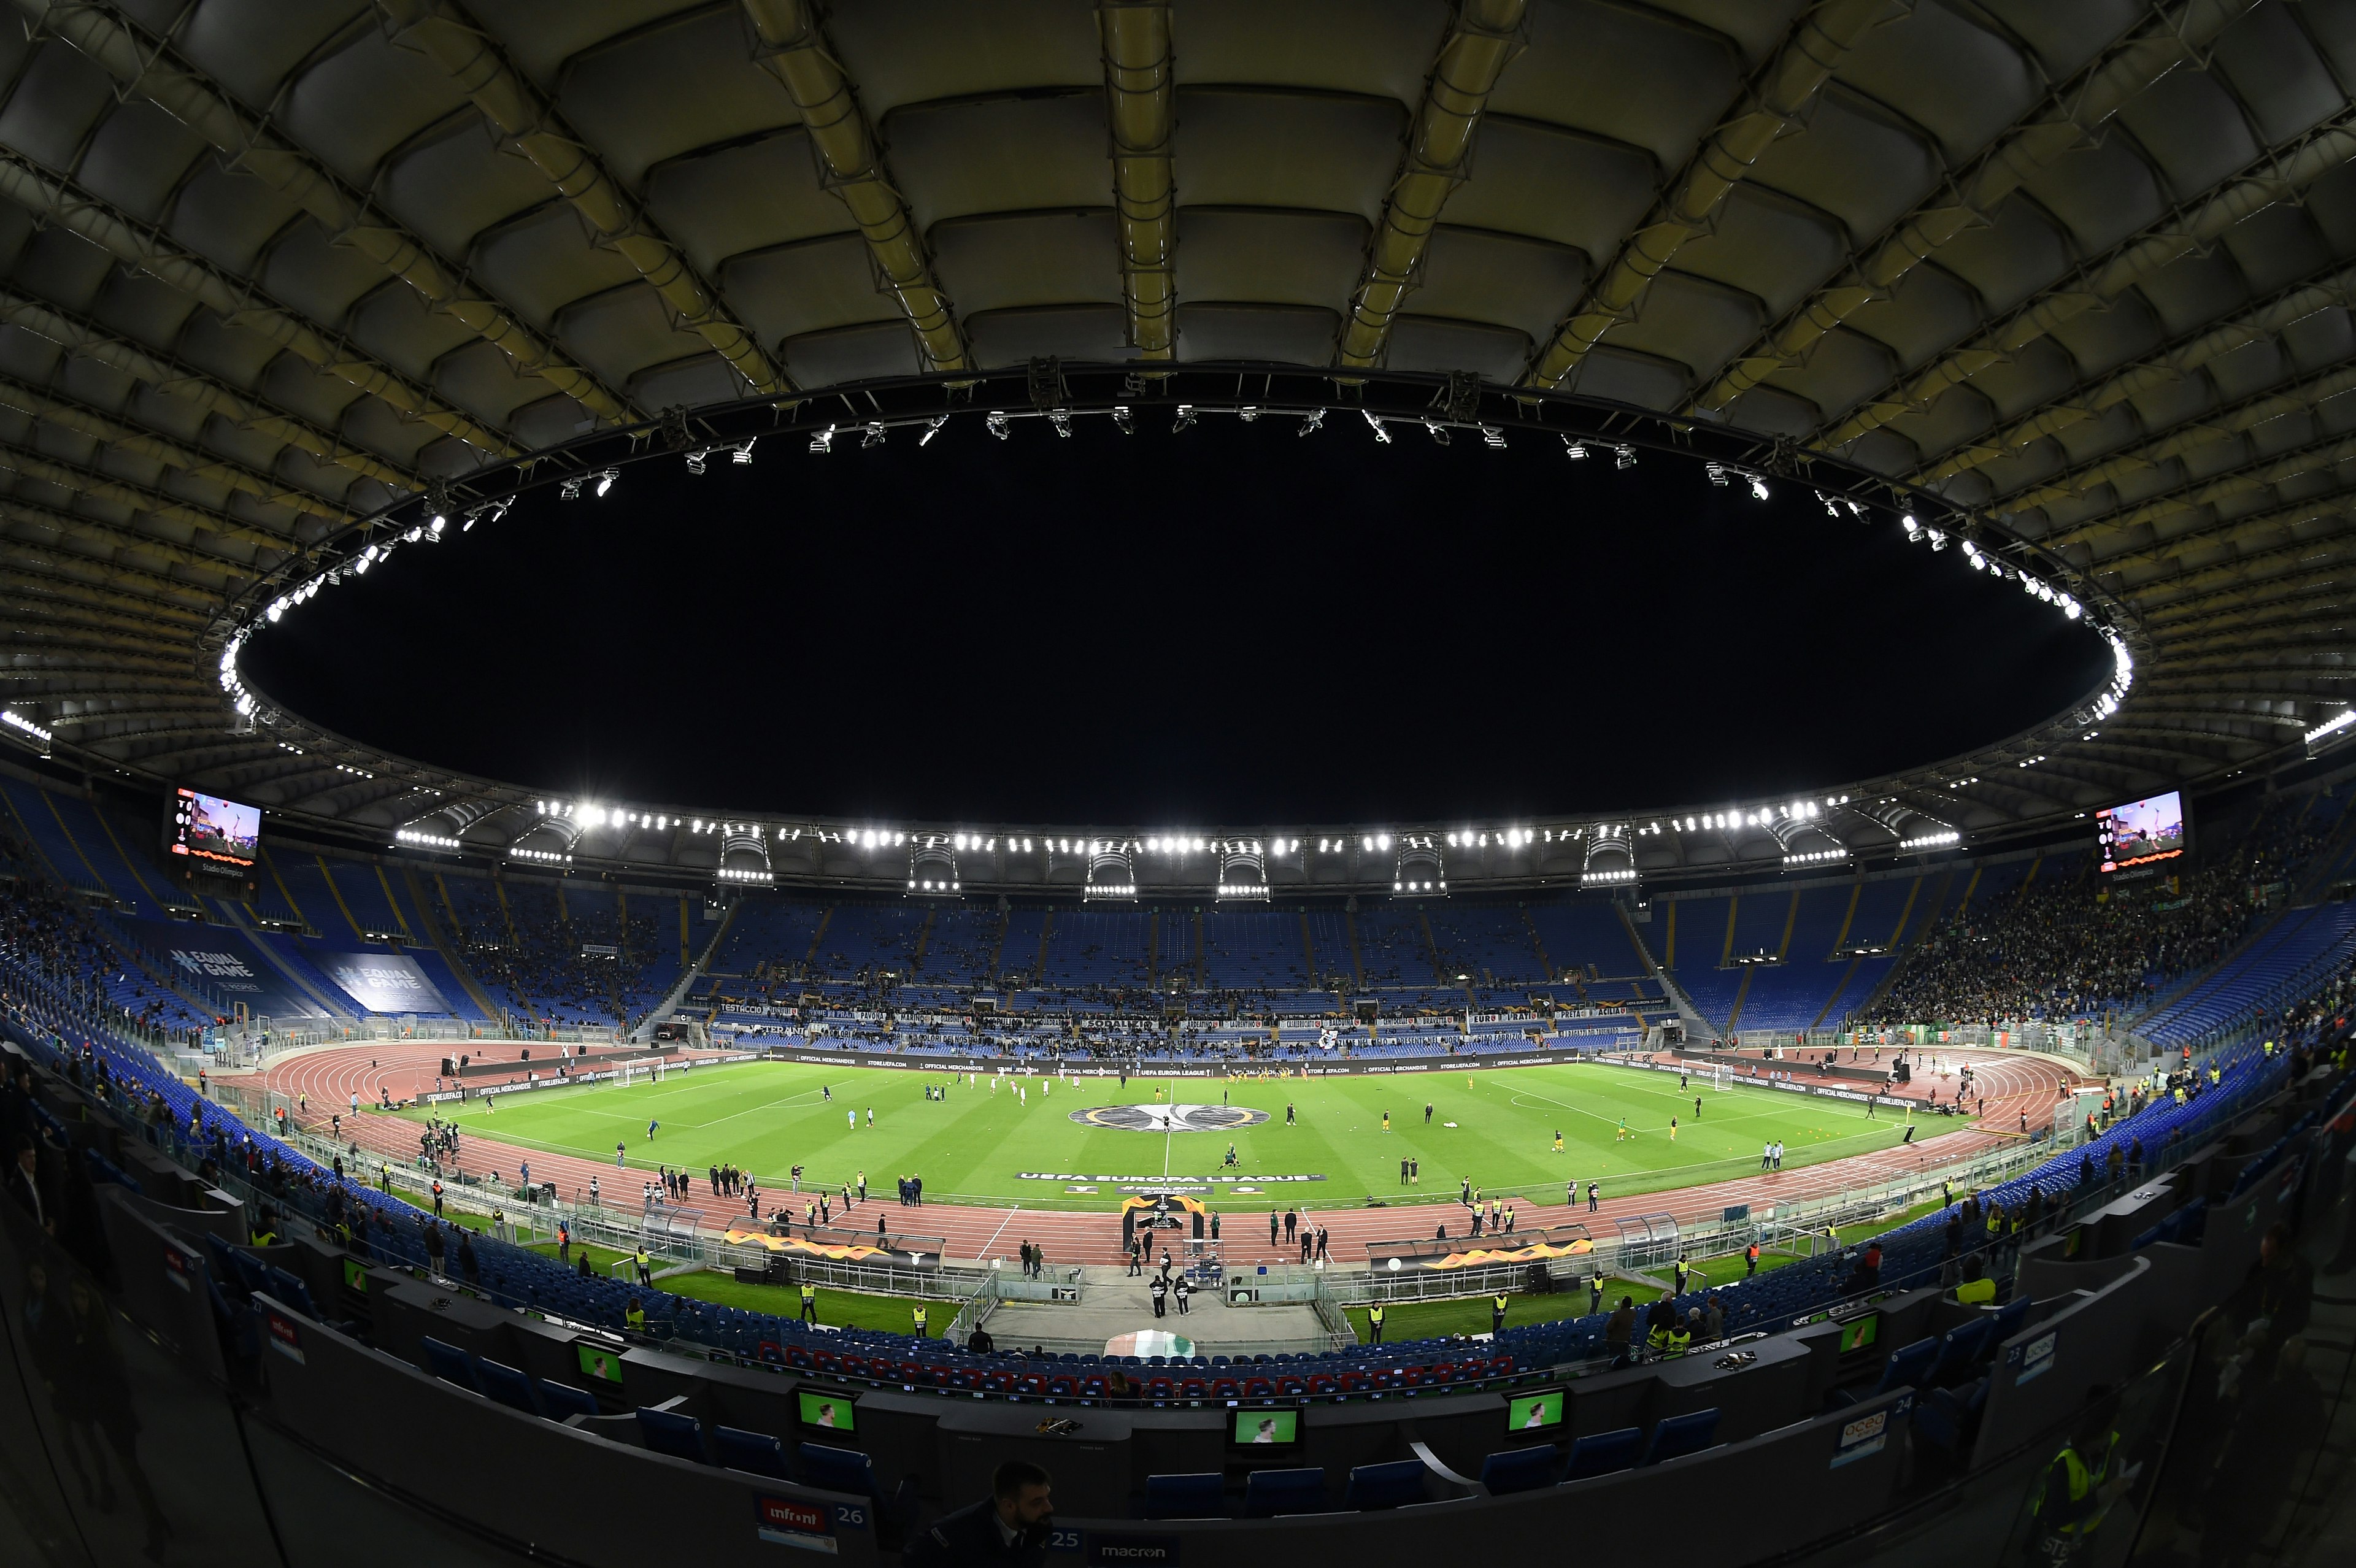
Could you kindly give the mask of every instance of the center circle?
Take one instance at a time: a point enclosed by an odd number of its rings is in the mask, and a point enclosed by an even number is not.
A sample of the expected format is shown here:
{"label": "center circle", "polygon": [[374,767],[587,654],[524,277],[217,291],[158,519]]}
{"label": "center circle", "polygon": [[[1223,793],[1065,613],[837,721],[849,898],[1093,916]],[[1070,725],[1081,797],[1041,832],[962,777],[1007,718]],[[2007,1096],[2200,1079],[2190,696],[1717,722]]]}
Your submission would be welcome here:
{"label": "center circle", "polygon": [[1101,1105],[1071,1112],[1069,1119],[1081,1125],[1139,1132],[1158,1133],[1234,1130],[1264,1123],[1270,1118],[1266,1111],[1243,1106],[1181,1104],[1157,1104]]}

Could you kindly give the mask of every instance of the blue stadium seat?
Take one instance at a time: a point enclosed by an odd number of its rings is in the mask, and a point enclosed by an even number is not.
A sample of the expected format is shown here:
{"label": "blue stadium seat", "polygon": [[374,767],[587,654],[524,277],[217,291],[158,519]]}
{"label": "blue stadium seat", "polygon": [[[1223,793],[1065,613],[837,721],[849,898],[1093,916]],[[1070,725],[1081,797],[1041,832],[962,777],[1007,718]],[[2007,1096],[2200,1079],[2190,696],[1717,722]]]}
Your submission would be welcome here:
{"label": "blue stadium seat", "polygon": [[1427,1484],[1428,1470],[1419,1458],[1356,1467],[1350,1471],[1344,1499],[1344,1508],[1357,1510],[1389,1509],[1429,1501]]}
{"label": "blue stadium seat", "polygon": [[1713,1445],[1721,1413],[1714,1408],[1665,1418],[1655,1425],[1642,1464],[1649,1466],[1699,1452]]}
{"label": "blue stadium seat", "polygon": [[1557,1484],[1565,1473],[1568,1456],[1562,1448],[1550,1444],[1492,1454],[1484,1459],[1478,1479],[1492,1496],[1545,1488]]}
{"label": "blue stadium seat", "polygon": [[1564,1480],[1574,1481],[1632,1468],[1636,1465],[1643,1439],[1641,1428],[1633,1426],[1581,1436],[1571,1445]]}
{"label": "blue stadium seat", "polygon": [[1942,1386],[1958,1380],[1985,1360],[1993,1342],[1991,1336],[1997,1322],[1992,1313],[1974,1319],[1951,1329],[1942,1339],[1938,1358],[1923,1380],[1925,1386]]}
{"label": "blue stadium seat", "polygon": [[820,1489],[869,1497],[879,1495],[871,1458],[862,1452],[807,1442],[798,1445],[798,1456],[804,1484]]}
{"label": "blue stadium seat", "polygon": [[1142,1517],[1151,1520],[1193,1519],[1215,1519],[1226,1517],[1223,1474],[1217,1472],[1150,1475],[1146,1479]]}
{"label": "blue stadium seat", "polygon": [[784,1480],[790,1480],[781,1440],[771,1435],[715,1424],[711,1433],[715,1462],[724,1467]]}
{"label": "blue stadium seat", "polygon": [[1324,1472],[1321,1467],[1252,1471],[1248,1478],[1242,1514],[1248,1519],[1326,1511]]}
{"label": "blue stadium seat", "polygon": [[421,1344],[424,1358],[424,1370],[432,1376],[480,1394],[482,1390],[475,1371],[473,1358],[465,1350],[430,1337],[422,1339]]}
{"label": "blue stadium seat", "polygon": [[1941,1351],[1941,1341],[1935,1338],[1927,1338],[1910,1344],[1892,1353],[1884,1364],[1882,1373],[1871,1389],[1863,1392],[1836,1391],[1834,1400],[1838,1404],[1851,1404],[1899,1388],[1923,1386]]}
{"label": "blue stadium seat", "polygon": [[701,1424],[694,1418],[674,1412],[638,1406],[635,1413],[644,1446],[649,1450],[701,1464],[706,1462]]}
{"label": "blue stadium seat", "polygon": [[484,1394],[496,1402],[535,1416],[542,1414],[541,1406],[534,1395],[531,1380],[519,1370],[486,1359],[477,1359],[475,1363],[477,1385]]}

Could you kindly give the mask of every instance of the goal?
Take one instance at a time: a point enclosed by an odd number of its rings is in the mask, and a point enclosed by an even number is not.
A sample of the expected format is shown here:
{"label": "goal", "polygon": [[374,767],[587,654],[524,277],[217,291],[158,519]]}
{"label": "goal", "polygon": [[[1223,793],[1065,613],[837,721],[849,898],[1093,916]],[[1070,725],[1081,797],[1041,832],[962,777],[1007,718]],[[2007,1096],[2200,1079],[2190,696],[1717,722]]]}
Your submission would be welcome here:
{"label": "goal", "polygon": [[1735,1075],[1732,1068],[1724,1062],[1712,1065],[1710,1088],[1719,1091],[1727,1091],[1734,1085]]}
{"label": "goal", "polygon": [[636,1061],[625,1061],[617,1065],[616,1082],[620,1087],[651,1081],[657,1083],[662,1082],[665,1059],[658,1056]]}

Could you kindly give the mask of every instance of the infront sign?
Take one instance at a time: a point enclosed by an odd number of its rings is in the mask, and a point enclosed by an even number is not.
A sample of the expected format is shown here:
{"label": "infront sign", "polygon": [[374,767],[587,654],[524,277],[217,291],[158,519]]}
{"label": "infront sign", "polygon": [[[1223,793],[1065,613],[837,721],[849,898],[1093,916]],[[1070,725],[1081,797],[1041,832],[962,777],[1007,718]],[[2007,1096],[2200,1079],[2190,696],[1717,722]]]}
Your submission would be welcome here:
{"label": "infront sign", "polygon": [[757,1499],[757,1535],[761,1541],[835,1554],[839,1550],[826,1509],[821,1505],[764,1495]]}

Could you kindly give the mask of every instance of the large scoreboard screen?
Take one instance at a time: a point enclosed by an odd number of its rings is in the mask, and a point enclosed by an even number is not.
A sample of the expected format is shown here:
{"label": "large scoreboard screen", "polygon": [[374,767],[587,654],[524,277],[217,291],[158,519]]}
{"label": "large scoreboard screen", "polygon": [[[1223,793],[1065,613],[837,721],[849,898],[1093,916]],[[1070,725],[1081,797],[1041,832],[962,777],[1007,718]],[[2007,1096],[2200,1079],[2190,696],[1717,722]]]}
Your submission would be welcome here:
{"label": "large scoreboard screen", "polygon": [[257,806],[237,803],[183,787],[175,791],[166,847],[173,856],[235,868],[250,867],[257,857],[262,809]]}
{"label": "large scoreboard screen", "polygon": [[2173,791],[2096,812],[2097,845],[2102,856],[2101,870],[2110,873],[2181,857],[2187,847],[2188,826],[2180,794]]}

